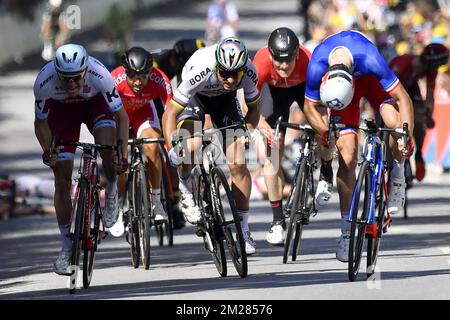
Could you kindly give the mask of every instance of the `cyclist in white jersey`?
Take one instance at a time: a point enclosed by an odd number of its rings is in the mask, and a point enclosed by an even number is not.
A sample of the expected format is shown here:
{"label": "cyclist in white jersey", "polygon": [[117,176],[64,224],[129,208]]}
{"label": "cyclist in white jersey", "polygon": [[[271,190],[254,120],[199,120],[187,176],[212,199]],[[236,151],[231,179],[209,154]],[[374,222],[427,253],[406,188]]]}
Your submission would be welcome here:
{"label": "cyclist in white jersey", "polygon": [[117,189],[117,173],[125,171],[128,166],[127,158],[128,118],[115,87],[114,81],[108,70],[96,59],[89,57],[84,47],[73,44],[68,44],[60,47],[56,52],[54,61],[47,63],[39,73],[34,85],[35,105],[35,134],[44,152],[42,156],[44,164],[52,167],[55,179],[55,196],[54,201],[57,218],[62,238],[62,249],[54,265],[55,272],[62,275],[67,275],[72,243],[69,237],[70,219],[72,206],[70,195],[75,147],[63,146],[54,154],[51,149],[52,136],[56,136],[62,141],[79,141],[81,123],[85,123],[93,135],[96,143],[108,145],[116,145],[118,140],[125,141],[122,145],[122,162],[115,165],[115,153],[111,151],[100,151],[104,170],[107,179],[106,192],[106,205],[103,224],[109,228],[114,224],[118,216]]}
{"label": "cyclist in white jersey", "polygon": [[[223,40],[216,45],[197,50],[184,66],[181,83],[176,90],[170,103],[163,116],[163,129],[167,145],[171,147],[171,138],[178,127],[190,132],[201,131],[206,114],[210,115],[212,121],[218,128],[245,121],[249,128],[256,128],[260,117],[259,108],[259,92],[257,88],[258,79],[256,69],[248,56],[248,52],[244,44],[237,38],[231,37]],[[245,162],[245,154],[241,139],[237,139],[226,145],[227,159],[232,155],[228,162],[232,178],[232,192],[241,218],[247,254],[254,254],[256,245],[251,236],[248,224],[249,201],[251,190],[251,177]],[[200,210],[194,203],[191,187],[190,175],[193,164],[182,160],[173,147],[169,152],[169,156],[173,165],[179,165],[182,210],[187,221],[195,225],[200,219]],[[236,90],[243,88],[244,96],[248,111],[244,119],[238,100],[236,98]],[[194,147],[192,143],[185,155],[192,155],[199,146]]]}

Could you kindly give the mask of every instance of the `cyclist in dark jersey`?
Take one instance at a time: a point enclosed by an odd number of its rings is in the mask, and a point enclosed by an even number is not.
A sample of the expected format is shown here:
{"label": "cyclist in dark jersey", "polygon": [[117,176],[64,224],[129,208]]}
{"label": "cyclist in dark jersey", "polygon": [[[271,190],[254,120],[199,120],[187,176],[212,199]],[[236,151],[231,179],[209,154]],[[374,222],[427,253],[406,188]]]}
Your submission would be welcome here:
{"label": "cyclist in dark jersey", "polygon": [[[422,148],[425,136],[426,128],[434,128],[434,121],[432,117],[434,106],[434,96],[435,86],[438,68],[443,65],[447,64],[449,57],[449,51],[443,44],[432,43],[425,47],[421,55],[405,54],[394,58],[389,65],[392,70],[396,74],[412,99],[414,107],[414,138],[417,146],[415,155],[416,169],[416,180],[422,181],[426,173],[424,160],[422,154]],[[426,78],[426,91],[424,100],[419,88],[418,80],[422,78]]]}

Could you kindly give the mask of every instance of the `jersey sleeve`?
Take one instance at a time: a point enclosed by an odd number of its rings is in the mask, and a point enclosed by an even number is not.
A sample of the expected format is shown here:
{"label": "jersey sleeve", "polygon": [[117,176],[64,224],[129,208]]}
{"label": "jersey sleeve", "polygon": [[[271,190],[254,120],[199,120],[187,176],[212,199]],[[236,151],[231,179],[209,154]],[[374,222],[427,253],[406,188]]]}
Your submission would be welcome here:
{"label": "jersey sleeve", "polygon": [[[182,76],[182,80],[177,89],[173,92],[173,96],[171,100],[175,105],[182,109],[184,109],[192,96],[203,89],[205,85],[205,77],[201,77],[200,75],[203,71],[206,75],[206,72],[196,68],[194,64],[190,64],[189,60],[185,66],[184,65]],[[213,71],[209,70],[207,71],[210,73]]]}
{"label": "jersey sleeve", "polygon": [[379,80],[384,89],[388,92],[390,92],[397,87],[400,82],[398,78],[395,74],[389,67],[387,63],[384,58],[380,54],[375,46],[372,45],[367,47],[367,52],[365,56],[366,67],[370,74],[374,74]]}
{"label": "jersey sleeve", "polygon": [[253,60],[253,63],[257,71],[258,78],[258,82],[257,87],[258,91],[261,92],[262,87],[265,83],[269,82],[269,79],[270,71],[267,65],[267,60],[268,56],[264,53],[264,48],[258,50]]}
{"label": "jersey sleeve", "polygon": [[103,96],[108,105],[111,112],[114,113],[118,112],[123,106],[120,96],[117,89],[115,85],[115,81],[113,77],[105,67],[98,60],[94,60],[91,65],[95,66],[95,71],[102,77],[98,77],[98,80],[96,80],[96,85],[97,89]]}
{"label": "jersey sleeve", "polygon": [[314,59],[314,54],[313,54],[307,68],[306,76],[305,99],[309,100],[313,102],[320,102],[320,86],[323,76],[326,72],[327,68],[326,64]]}
{"label": "jersey sleeve", "polygon": [[250,60],[248,60],[246,67],[244,70],[243,81],[244,96],[246,103],[250,103],[254,102],[260,98],[260,94],[258,88],[258,76],[256,68]]}
{"label": "jersey sleeve", "polygon": [[57,76],[54,74],[49,74],[47,69],[48,65],[46,65],[40,72],[37,77],[34,84],[33,88],[35,99],[35,118],[40,120],[44,120],[48,118],[49,109],[48,105],[49,93],[49,82],[53,79],[51,78]]}

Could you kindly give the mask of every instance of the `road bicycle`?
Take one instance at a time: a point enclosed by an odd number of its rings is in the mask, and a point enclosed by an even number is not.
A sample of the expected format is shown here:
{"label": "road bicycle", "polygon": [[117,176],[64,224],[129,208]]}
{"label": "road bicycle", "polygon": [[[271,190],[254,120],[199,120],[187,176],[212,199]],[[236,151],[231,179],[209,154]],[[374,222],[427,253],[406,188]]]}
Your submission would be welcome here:
{"label": "road bicycle", "polygon": [[301,244],[301,238],[304,226],[309,224],[311,214],[316,215],[317,211],[314,200],[315,188],[313,173],[318,168],[315,152],[316,143],[315,140],[315,132],[309,124],[301,125],[281,121],[281,116],[276,123],[275,130],[275,141],[278,141],[279,131],[281,127],[304,131],[300,139],[300,155],[296,162],[296,168],[292,184],[284,210],[285,219],[290,219],[286,227],[287,231],[284,247],[283,263],[287,263],[290,252],[292,256],[292,261],[296,261],[297,256],[300,252]]}
{"label": "road bicycle", "polygon": [[101,222],[103,216],[103,212],[100,203],[100,192],[102,188],[99,183],[99,175],[97,163],[97,158],[99,150],[108,150],[115,151],[120,160],[120,146],[115,146],[89,143],[65,141],[58,141],[58,137],[54,137],[52,141],[52,150],[56,150],[57,146],[73,146],[82,150],[80,165],[78,171],[79,176],[73,200],[72,210],[70,222],[70,237],[72,241],[72,248],[69,272],[70,278],[70,282],[69,289],[71,294],[75,293],[79,268],[79,261],[82,252],[83,254],[83,286],[86,290],[91,282],[93,271],[95,254],[99,242],[107,235]]}
{"label": "road bicycle", "polygon": [[402,135],[403,142],[406,147],[408,136],[408,127],[407,123],[403,124],[403,128],[398,128],[392,129],[379,127],[374,120],[364,120],[363,125],[357,127],[366,133],[362,146],[362,152],[363,160],[358,164],[360,168],[356,184],[353,193],[348,216],[347,221],[351,223],[349,252],[348,263],[348,274],[350,281],[356,280],[359,270],[365,240],[367,237],[367,276],[370,277],[375,273],[375,268],[379,251],[382,234],[386,233],[387,229],[391,222],[391,217],[387,209],[388,190],[387,185],[386,148],[385,142],[381,139],[379,134],[383,132],[398,133]]}
{"label": "road bicycle", "polygon": [[[188,136],[181,136],[173,140],[173,146],[176,147],[185,140],[195,138],[202,138],[202,149],[195,153],[196,164],[190,173],[193,175],[193,192],[195,203],[199,206],[201,213],[201,219],[197,226],[196,234],[204,240],[205,249],[211,253],[216,267],[220,275],[223,277],[227,276],[227,265],[225,247],[226,246],[230,255],[235,268],[240,277],[246,277],[248,273],[247,256],[245,249],[245,242],[242,231],[240,219],[236,209],[236,205],[229,185],[226,177],[223,171],[216,162],[216,159],[219,155],[222,148],[212,143],[214,134],[228,130],[232,130],[235,134],[237,129],[241,129],[246,132],[245,124],[235,124],[217,129],[210,129]],[[206,157],[206,165],[203,161],[204,154]]]}
{"label": "road bicycle", "polygon": [[151,200],[148,181],[143,154],[142,145],[148,143],[164,143],[164,138],[136,138],[127,140],[131,148],[131,157],[126,185],[122,203],[123,213],[123,218],[125,227],[126,239],[130,246],[131,261],[134,268],[138,268],[141,262],[145,269],[148,270],[150,265],[150,230],[153,225],[156,225],[154,218],[154,213]]}

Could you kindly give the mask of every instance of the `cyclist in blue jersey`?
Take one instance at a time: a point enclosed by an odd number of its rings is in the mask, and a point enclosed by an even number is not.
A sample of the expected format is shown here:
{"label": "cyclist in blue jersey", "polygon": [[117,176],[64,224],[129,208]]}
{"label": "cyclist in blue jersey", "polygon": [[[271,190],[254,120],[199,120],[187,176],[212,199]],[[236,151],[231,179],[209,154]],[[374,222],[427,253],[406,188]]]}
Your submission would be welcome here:
{"label": "cyclist in blue jersey", "polygon": [[[322,137],[324,143],[328,134],[328,107],[332,115],[336,115],[341,118],[341,122],[349,126],[359,126],[359,104],[362,97],[366,98],[380,113],[387,127],[401,127],[402,123],[408,122],[410,137],[413,131],[413,114],[412,103],[406,91],[372,42],[361,33],[354,31],[343,31],[327,37],[314,51],[307,69],[304,111],[308,121],[311,125]],[[335,142],[339,155],[339,167],[336,180],[340,200],[341,220],[341,235],[338,246],[337,255],[338,259],[344,262],[348,259],[348,251],[350,224],[346,220],[356,179],[355,171],[357,162],[357,130],[341,132],[339,137]],[[404,158],[412,153],[413,146],[410,138],[407,146],[403,146],[400,136],[391,136],[390,145],[395,159],[390,182],[390,190],[388,204],[388,210],[392,213],[397,212],[404,204],[405,195]],[[325,179],[330,186],[333,175],[331,170],[322,174],[321,179]]]}

